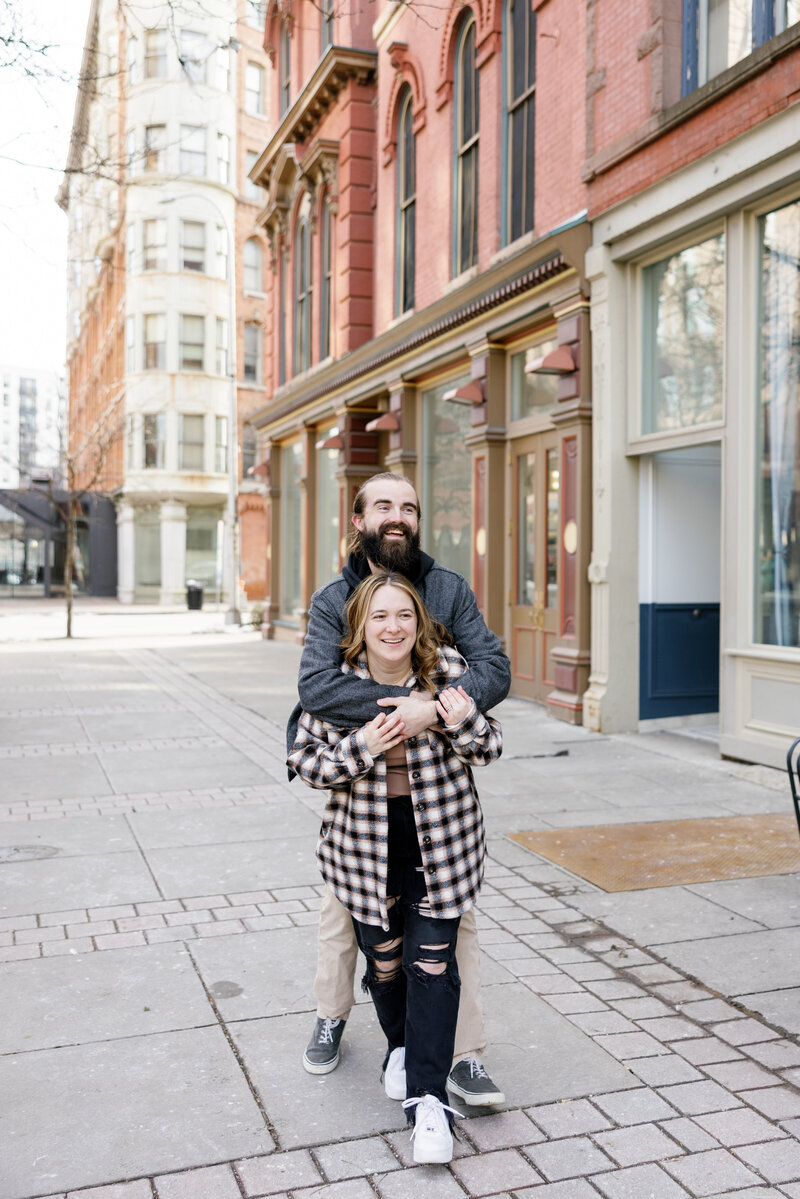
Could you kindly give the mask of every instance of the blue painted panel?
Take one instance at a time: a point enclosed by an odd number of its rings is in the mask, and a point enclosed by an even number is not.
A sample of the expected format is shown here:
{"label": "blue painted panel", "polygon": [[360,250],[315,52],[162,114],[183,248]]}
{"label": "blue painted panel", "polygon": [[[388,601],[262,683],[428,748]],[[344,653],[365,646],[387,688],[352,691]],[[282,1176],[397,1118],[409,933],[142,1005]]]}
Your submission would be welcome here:
{"label": "blue painted panel", "polygon": [[717,712],[719,707],[719,679],[720,611],[719,604],[653,604],[640,604],[640,719]]}

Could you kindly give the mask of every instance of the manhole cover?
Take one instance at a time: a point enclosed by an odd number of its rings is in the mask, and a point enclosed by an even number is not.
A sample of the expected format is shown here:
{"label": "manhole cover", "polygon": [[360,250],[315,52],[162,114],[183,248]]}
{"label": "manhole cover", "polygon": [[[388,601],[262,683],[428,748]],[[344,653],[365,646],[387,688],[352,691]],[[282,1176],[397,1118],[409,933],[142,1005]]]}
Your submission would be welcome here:
{"label": "manhole cover", "polygon": [[21,845],[23,846],[0,847],[0,864],[50,858],[55,856],[60,852],[57,847],[42,845]]}
{"label": "manhole cover", "polygon": [[234,982],[226,980],[222,980],[213,984],[209,988],[211,995],[216,999],[224,999],[237,997],[243,994],[243,988]]}

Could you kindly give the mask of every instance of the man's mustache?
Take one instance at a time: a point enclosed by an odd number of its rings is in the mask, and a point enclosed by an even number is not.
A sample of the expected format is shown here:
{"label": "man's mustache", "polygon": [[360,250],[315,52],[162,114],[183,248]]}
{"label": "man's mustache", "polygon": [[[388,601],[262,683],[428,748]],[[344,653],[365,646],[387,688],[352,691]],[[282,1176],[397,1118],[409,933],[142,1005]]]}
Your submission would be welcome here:
{"label": "man's mustache", "polygon": [[411,535],[411,531],[409,527],[402,522],[388,521],[379,526],[378,533],[382,538],[390,530],[396,531],[401,530],[404,536],[408,539]]}

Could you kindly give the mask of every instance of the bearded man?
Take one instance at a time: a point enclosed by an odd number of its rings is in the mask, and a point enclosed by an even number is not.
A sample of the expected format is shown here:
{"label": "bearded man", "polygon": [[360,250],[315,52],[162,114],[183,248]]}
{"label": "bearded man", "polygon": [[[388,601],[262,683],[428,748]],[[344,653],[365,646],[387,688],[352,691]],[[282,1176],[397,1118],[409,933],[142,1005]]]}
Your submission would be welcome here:
{"label": "bearded man", "polygon": [[[344,607],[351,593],[370,572],[387,569],[401,573],[413,583],[431,616],[444,626],[469,667],[459,682],[484,714],[506,697],[510,684],[510,665],[497,636],[487,628],[470,587],[460,574],[440,565],[420,549],[420,505],[415,489],[409,479],[388,472],[374,475],[361,486],[354,500],[348,560],[340,574],[313,595],[298,680],[299,703],[291,715],[287,730],[287,748],[292,749],[301,710],[344,727],[357,727],[376,717],[376,707],[392,707],[403,717],[404,739],[412,742],[423,730],[439,723],[434,698],[420,692],[342,674],[340,644],[345,631]],[[303,1057],[304,1068],[312,1074],[325,1074],[337,1068],[344,1026],[352,1006],[357,949],[351,918],[328,888],[320,912],[316,979],[317,1020]],[[506,1099],[482,1066],[481,1057],[486,1045],[480,996],[479,953],[474,908],[463,914],[457,943],[457,959],[462,985],[453,1064],[447,1088],[471,1106],[502,1104]]]}

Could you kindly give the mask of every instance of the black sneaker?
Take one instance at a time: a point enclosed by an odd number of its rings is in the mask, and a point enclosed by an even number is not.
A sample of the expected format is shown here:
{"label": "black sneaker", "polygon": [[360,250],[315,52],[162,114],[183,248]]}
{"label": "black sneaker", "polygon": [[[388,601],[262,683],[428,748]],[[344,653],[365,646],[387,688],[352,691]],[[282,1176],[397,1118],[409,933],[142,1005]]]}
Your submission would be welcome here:
{"label": "black sneaker", "polygon": [[447,1080],[447,1089],[458,1096],[469,1106],[485,1106],[505,1103],[505,1095],[496,1086],[478,1059],[471,1057],[458,1062],[452,1069]]}
{"label": "black sneaker", "polygon": [[308,1073],[320,1075],[326,1074],[334,1070],[338,1064],[340,1055],[340,1043],[346,1020],[317,1017],[314,1030],[303,1056],[303,1066]]}

